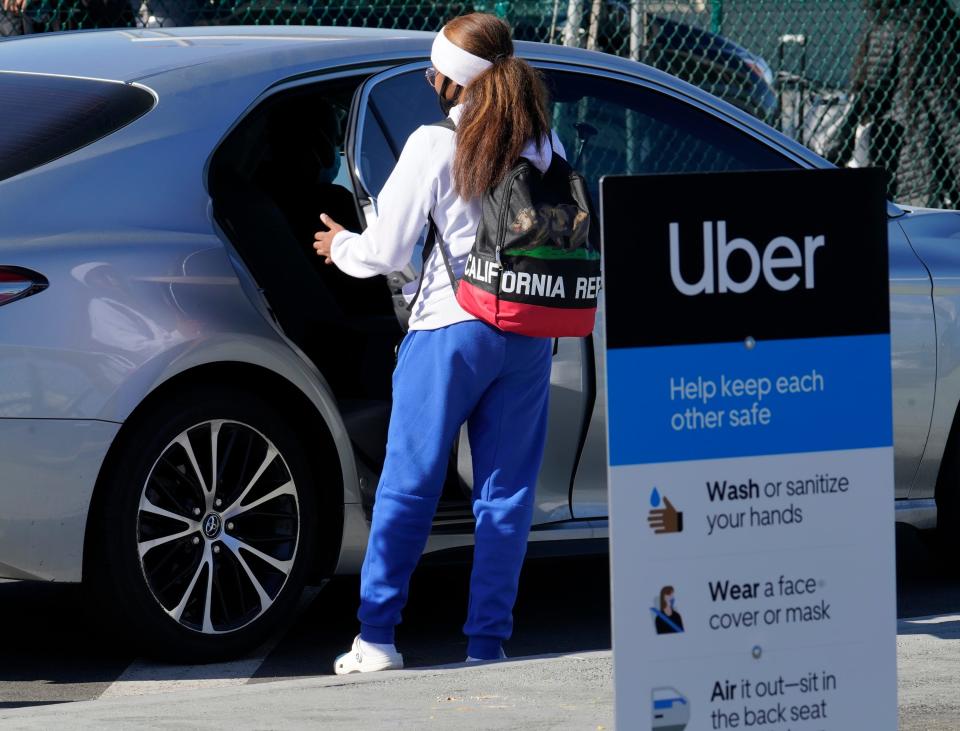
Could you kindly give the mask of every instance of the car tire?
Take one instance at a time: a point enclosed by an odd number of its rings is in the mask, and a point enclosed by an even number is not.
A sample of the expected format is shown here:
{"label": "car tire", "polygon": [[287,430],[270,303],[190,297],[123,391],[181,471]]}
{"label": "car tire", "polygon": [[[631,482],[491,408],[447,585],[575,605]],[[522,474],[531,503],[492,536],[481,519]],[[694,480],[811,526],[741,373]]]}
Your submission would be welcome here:
{"label": "car tire", "polygon": [[84,578],[100,616],[151,655],[168,660],[195,663],[226,659],[257,647],[287,621],[300,596],[313,560],[317,519],[312,474],[301,440],[277,408],[258,396],[227,387],[203,386],[156,401],[125,426],[118,452],[98,484]]}

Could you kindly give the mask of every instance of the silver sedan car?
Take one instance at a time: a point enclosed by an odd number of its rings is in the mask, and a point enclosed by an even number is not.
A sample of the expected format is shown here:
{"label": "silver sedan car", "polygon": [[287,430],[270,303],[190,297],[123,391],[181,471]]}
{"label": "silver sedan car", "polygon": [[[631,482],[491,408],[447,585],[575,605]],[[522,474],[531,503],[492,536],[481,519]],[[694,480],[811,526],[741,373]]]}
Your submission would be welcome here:
{"label": "silver sedan car", "polygon": [[[418,275],[414,268],[366,281],[349,278],[315,256],[311,245],[321,211],[357,231],[376,216],[377,196],[411,130],[440,118],[435,96],[424,80],[432,35],[423,33],[338,28],[248,27],[83,32],[0,41],[0,577],[84,583],[99,614],[154,653],[204,661],[255,646],[288,616],[305,583],[360,569],[384,449],[395,351],[406,323],[401,288]],[[517,51],[542,71],[549,86],[554,123],[572,161],[595,187],[604,174],[828,167],[828,163],[745,113],[679,80],[635,62],[573,48],[520,43]],[[960,214],[904,209],[889,205],[889,224],[898,515],[919,525],[953,525],[959,516],[954,421],[960,394]],[[555,345],[547,455],[540,480],[530,551],[579,552],[604,549],[607,534],[603,334],[600,324],[590,338],[559,340]],[[462,437],[451,454],[448,477],[427,551],[470,546],[472,539],[470,453]]]}

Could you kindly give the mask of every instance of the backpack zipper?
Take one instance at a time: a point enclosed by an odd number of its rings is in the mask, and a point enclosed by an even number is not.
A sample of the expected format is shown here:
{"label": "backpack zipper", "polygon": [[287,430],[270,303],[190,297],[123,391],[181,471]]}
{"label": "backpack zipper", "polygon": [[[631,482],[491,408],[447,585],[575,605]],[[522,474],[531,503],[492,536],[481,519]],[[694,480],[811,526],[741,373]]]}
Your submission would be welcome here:
{"label": "backpack zipper", "polygon": [[[505,238],[506,219],[509,211],[509,205],[504,205],[501,202],[501,208],[500,219],[498,229],[497,243],[495,249],[495,256],[498,268],[502,268],[501,263],[501,252]],[[506,189],[506,202],[509,203],[512,187],[517,177],[529,167],[529,163],[525,166],[519,166],[510,176]]]}

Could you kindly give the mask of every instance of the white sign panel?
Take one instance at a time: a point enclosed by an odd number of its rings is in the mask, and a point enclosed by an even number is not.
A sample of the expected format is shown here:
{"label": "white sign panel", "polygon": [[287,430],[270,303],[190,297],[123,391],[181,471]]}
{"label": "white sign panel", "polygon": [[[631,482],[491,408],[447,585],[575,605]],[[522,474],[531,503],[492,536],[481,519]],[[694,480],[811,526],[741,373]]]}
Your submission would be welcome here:
{"label": "white sign panel", "polygon": [[604,178],[601,185],[605,279],[606,353],[616,715],[618,728],[669,731],[720,729],[877,730],[897,728],[892,425],[886,225],[881,173],[870,169]]}

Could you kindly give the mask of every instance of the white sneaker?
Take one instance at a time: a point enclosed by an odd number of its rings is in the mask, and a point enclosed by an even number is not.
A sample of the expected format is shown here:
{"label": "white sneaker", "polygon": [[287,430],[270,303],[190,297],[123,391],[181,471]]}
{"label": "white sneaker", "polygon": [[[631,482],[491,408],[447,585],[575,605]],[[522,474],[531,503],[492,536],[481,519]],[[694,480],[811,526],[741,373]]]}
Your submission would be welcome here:
{"label": "white sneaker", "polygon": [[[486,660],[478,658],[474,658],[469,656],[465,659],[467,663],[482,662],[494,662],[497,660]],[[500,653],[500,660],[508,659],[502,647],[501,646]]]}
{"label": "white sneaker", "polygon": [[383,644],[364,642],[358,635],[354,640],[350,651],[339,656],[335,659],[334,668],[336,674],[341,675],[403,668],[403,658],[393,644]]}

